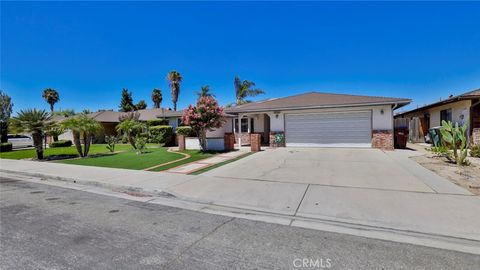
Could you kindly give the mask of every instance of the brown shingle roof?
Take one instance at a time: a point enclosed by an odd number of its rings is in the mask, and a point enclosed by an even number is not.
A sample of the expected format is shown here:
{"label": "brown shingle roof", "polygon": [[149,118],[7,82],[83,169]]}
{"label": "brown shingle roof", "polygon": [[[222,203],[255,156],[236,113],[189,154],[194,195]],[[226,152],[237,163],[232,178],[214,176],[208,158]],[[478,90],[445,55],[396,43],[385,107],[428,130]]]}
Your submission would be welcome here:
{"label": "brown shingle roof", "polygon": [[480,97],[480,89],[476,89],[476,90],[471,91],[455,96],[449,98],[441,101],[436,102],[411,110],[403,112],[400,113],[395,115],[396,117],[400,117],[406,114],[431,108],[434,107],[442,105],[447,104],[461,100],[475,99],[479,99]]}
{"label": "brown shingle roof", "polygon": [[229,113],[270,110],[291,109],[317,108],[326,107],[334,107],[357,106],[376,104],[380,105],[385,104],[397,104],[401,106],[407,105],[412,100],[403,98],[378,97],[372,96],[351,95],[343,94],[326,93],[316,92],[310,92],[302,94],[281,98],[271,99],[263,101],[244,104],[226,109]]}
{"label": "brown shingle roof", "polygon": [[[166,117],[166,118],[173,117],[179,117],[182,115],[182,111],[172,111],[165,109],[162,112],[162,109],[146,109],[142,110],[137,110],[140,114],[139,120],[144,121],[161,118]],[[120,112],[114,111],[107,110],[103,111],[100,111],[89,114],[90,117],[100,122],[105,122],[118,123],[121,115],[125,114],[124,112]]]}

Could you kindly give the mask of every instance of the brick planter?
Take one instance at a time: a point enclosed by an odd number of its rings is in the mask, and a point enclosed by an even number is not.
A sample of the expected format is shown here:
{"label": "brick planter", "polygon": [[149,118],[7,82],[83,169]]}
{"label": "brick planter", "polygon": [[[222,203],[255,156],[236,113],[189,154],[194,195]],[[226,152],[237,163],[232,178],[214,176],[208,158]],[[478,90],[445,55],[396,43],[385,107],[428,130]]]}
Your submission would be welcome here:
{"label": "brick planter", "polygon": [[185,143],[185,136],[183,135],[177,135],[178,146],[180,151],[187,149],[185,147],[186,144]]}
{"label": "brick planter", "polygon": [[394,150],[394,146],[393,131],[391,130],[373,130],[372,147],[375,148],[385,150]]}
{"label": "brick planter", "polygon": [[250,134],[251,151],[253,152],[257,152],[261,150],[261,134],[255,133],[254,133]]}
{"label": "brick planter", "polygon": [[285,147],[285,137],[282,143],[276,143],[275,140],[277,134],[282,134],[284,137],[284,132],[270,132],[269,140],[270,144],[270,147]]}
{"label": "brick planter", "polygon": [[235,144],[235,135],[232,133],[225,133],[224,138],[224,143],[225,151],[230,151],[234,150]]}

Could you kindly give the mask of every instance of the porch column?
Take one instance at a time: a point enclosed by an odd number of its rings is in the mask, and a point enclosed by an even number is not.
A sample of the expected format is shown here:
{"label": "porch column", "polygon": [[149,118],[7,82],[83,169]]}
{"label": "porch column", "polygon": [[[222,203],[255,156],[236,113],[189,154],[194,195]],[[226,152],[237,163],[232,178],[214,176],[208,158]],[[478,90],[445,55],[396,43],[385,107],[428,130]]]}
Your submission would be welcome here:
{"label": "porch column", "polygon": [[247,131],[250,135],[251,132],[251,122],[249,118],[247,116],[247,122],[248,126]]}
{"label": "porch column", "polygon": [[237,128],[238,134],[238,146],[240,150],[241,147],[241,137],[242,133],[241,128],[241,120],[243,115],[239,114],[238,117],[238,124]]}

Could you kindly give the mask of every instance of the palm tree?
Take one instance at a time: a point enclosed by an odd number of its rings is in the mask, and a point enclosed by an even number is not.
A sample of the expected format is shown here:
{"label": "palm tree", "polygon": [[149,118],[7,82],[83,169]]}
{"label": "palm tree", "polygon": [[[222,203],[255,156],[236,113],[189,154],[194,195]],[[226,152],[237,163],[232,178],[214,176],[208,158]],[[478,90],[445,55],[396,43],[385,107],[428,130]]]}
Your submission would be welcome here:
{"label": "palm tree", "polygon": [[42,96],[45,100],[50,106],[50,109],[53,114],[54,108],[54,104],[58,102],[60,100],[59,95],[59,94],[56,90],[49,88],[48,88],[43,91],[43,95]]}
{"label": "palm tree", "polygon": [[51,114],[44,110],[30,109],[26,110],[21,110],[14,119],[13,124],[17,129],[22,132],[26,132],[31,134],[36,151],[37,159],[43,159],[43,150],[42,139],[45,131],[54,123],[51,120]]}
{"label": "palm tree", "polygon": [[175,112],[177,108],[177,103],[180,91],[180,84],[183,78],[182,77],[179,72],[175,71],[171,71],[167,76],[167,79],[169,82],[171,90],[171,96],[173,104],[174,110]]}
{"label": "palm tree", "polygon": [[146,129],[146,125],[138,120],[140,115],[138,112],[130,112],[119,117],[120,122],[116,127],[117,132],[122,132],[126,135],[129,142],[132,146],[135,150],[136,148],[137,150],[135,137],[145,129]]}
{"label": "palm tree", "polygon": [[[90,149],[91,142],[95,134],[96,134],[103,129],[102,125],[97,121],[89,117],[85,114],[81,114],[81,115],[74,117],[68,119],[62,122],[63,127],[72,131],[75,146],[81,158],[87,157]],[[83,148],[82,150],[81,138],[83,138]]]}
{"label": "palm tree", "polygon": [[254,88],[255,87],[255,83],[251,81],[245,80],[241,81],[241,80],[237,75],[234,79],[234,83],[236,98],[236,104],[238,105],[249,102],[251,101],[245,100],[248,97],[253,97],[265,93],[263,90]]}
{"label": "palm tree", "polygon": [[156,89],[153,89],[151,97],[152,101],[154,104],[154,108],[160,108],[161,103],[163,99],[162,94],[160,89],[154,88]]}
{"label": "palm tree", "polygon": [[198,92],[197,93],[197,94],[199,98],[202,97],[206,97],[208,96],[212,97],[216,96],[212,94],[210,90],[211,90],[209,86],[207,85],[203,86],[202,86],[200,91]]}

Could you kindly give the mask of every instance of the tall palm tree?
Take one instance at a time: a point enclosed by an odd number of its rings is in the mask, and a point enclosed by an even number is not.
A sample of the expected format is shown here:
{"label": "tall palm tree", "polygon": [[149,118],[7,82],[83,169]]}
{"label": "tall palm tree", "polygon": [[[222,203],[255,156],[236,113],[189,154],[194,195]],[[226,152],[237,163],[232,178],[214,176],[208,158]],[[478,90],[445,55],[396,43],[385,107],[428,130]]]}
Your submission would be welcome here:
{"label": "tall palm tree", "polygon": [[199,98],[202,97],[206,97],[208,96],[212,97],[216,96],[212,94],[210,90],[211,90],[209,86],[207,85],[203,86],[202,86],[200,91],[198,92],[197,93],[197,94]]}
{"label": "tall palm tree", "polygon": [[44,133],[53,123],[51,120],[51,114],[44,110],[30,109],[25,110],[21,110],[13,120],[13,124],[17,129],[18,131],[30,133],[32,137],[34,145],[36,151],[37,159],[43,159],[43,149],[42,140]]}
{"label": "tall palm tree", "polygon": [[48,88],[44,90],[42,96],[45,100],[50,106],[50,109],[53,114],[54,111],[54,104],[58,102],[60,100],[59,93],[54,89]]}
{"label": "tall palm tree", "polygon": [[180,92],[180,84],[183,78],[182,77],[180,73],[174,70],[169,73],[168,72],[167,79],[169,82],[171,90],[171,96],[173,104],[174,110],[175,112],[177,108],[177,103]]}
{"label": "tall palm tree", "polygon": [[[62,122],[63,128],[71,130],[73,137],[75,146],[81,158],[87,157],[90,149],[91,142],[95,134],[102,130],[103,128],[99,122],[89,117],[85,113],[75,117],[72,117]],[[81,139],[83,139],[83,150],[82,148]]]}
{"label": "tall palm tree", "polygon": [[237,75],[234,79],[234,83],[236,98],[236,104],[238,105],[249,102],[251,101],[245,99],[248,97],[253,97],[265,93],[263,90],[255,88],[255,83],[251,81],[245,80],[242,81]]}
{"label": "tall palm tree", "polygon": [[151,97],[152,101],[154,104],[154,108],[160,108],[161,102],[163,101],[163,97],[160,89],[156,88],[154,89],[153,89]]}

